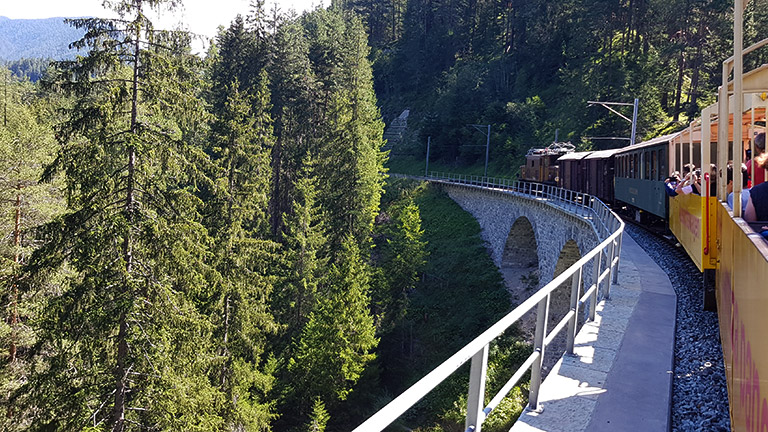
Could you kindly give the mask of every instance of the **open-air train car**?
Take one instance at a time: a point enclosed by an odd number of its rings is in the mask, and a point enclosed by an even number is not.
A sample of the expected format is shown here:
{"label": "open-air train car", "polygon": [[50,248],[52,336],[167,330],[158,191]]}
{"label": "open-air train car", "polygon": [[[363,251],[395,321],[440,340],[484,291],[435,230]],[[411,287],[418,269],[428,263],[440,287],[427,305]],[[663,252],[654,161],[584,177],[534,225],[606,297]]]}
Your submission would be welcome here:
{"label": "open-air train car", "polygon": [[[768,103],[768,64],[742,73],[743,55],[768,44],[767,39],[742,51],[740,43],[735,45],[733,57],[723,62],[723,81],[717,103],[703,109],[700,118],[675,137],[668,148],[669,171],[680,170],[684,164],[691,162],[702,169],[702,195],[681,195],[669,199],[669,224],[672,231],[696,264],[715,284],[716,300],[727,380],[732,430],[737,431],[768,431],[768,293],[768,242],[759,232],[768,221],[750,224],[743,219],[741,205],[728,206],[726,198],[726,166],[731,161],[736,168],[746,159],[746,150],[754,146],[753,139],[758,127],[764,125]],[[733,169],[734,203],[740,203],[742,170]],[[742,14],[741,2],[736,0],[735,14]],[[708,175],[711,162],[716,164],[715,175]],[[736,37],[741,39],[741,32],[737,25]],[[712,189],[706,184],[716,182]]]}

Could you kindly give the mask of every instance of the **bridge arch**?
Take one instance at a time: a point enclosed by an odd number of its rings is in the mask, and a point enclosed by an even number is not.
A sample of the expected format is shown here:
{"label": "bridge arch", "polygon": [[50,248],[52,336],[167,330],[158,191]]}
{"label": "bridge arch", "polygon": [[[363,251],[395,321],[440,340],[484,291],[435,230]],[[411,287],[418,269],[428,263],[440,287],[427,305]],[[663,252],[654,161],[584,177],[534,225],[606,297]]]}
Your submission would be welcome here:
{"label": "bridge arch", "polygon": [[552,278],[552,280],[578,261],[582,256],[578,243],[573,239],[569,239],[563,246],[561,250],[557,261],[555,265],[554,273]]}
{"label": "bridge arch", "polygon": [[[567,242],[576,242],[578,251],[589,251],[598,244],[596,232],[589,220],[551,205],[545,200],[540,200],[468,186],[443,184],[443,188],[454,201],[475,217],[482,229],[481,234],[495,264],[505,273],[504,268],[514,261],[530,264],[534,260],[538,262],[538,282],[534,288],[538,288],[551,281],[561,253]],[[565,251],[573,251],[575,246],[571,243]],[[587,269],[587,278],[591,277],[591,271]]]}
{"label": "bridge arch", "polygon": [[531,290],[540,288],[539,256],[535,230],[530,220],[524,216],[520,216],[514,222],[510,228],[506,238],[502,255],[500,269],[509,290],[514,293],[520,290]]}
{"label": "bridge arch", "polygon": [[[555,323],[559,321],[570,309],[571,280],[568,280],[559,286],[552,294],[550,310],[550,319]],[[577,262],[582,256],[579,246],[575,240],[571,239],[566,241],[561,250],[551,279],[552,280]]]}
{"label": "bridge arch", "polygon": [[538,266],[538,250],[535,232],[531,222],[526,216],[519,216],[512,225],[507,236],[502,257],[502,266],[507,265],[521,265],[525,267],[529,267],[534,265]]}

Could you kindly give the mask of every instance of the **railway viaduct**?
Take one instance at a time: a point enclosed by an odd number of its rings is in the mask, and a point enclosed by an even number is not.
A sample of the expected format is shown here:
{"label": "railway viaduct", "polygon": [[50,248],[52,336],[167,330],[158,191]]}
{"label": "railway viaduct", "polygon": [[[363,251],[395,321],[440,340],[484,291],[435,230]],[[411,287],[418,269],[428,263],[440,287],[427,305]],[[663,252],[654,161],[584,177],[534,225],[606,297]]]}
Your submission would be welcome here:
{"label": "railway viaduct", "polygon": [[501,269],[510,265],[538,266],[539,280],[536,288],[542,287],[562,271],[577,261],[585,253],[596,247],[599,243],[595,229],[588,219],[574,215],[564,209],[545,201],[475,186],[443,183],[443,188],[450,197],[466,211],[473,215],[482,229],[482,238],[486,243],[495,264]]}

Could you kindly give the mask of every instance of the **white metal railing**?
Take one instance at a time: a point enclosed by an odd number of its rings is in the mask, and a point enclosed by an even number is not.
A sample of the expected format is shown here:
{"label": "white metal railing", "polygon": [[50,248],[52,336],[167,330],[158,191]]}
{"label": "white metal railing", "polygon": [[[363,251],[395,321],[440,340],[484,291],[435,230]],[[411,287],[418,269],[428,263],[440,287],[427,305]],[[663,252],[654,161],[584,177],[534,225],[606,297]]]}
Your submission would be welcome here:
{"label": "white metal railing", "polygon": [[[545,349],[564,328],[567,340],[566,353],[573,354],[579,310],[589,301],[589,320],[595,320],[595,310],[601,285],[604,299],[609,297],[611,282],[616,283],[624,222],[601,201],[593,196],[552,186],[506,179],[444,173],[431,173],[425,177],[414,177],[442,183],[458,184],[495,190],[499,192],[545,202],[584,219],[591,223],[598,237],[600,244],[476,338],[356,428],[353,432],[379,432],[393,422],[443,381],[471,359],[469,388],[465,426],[467,431],[480,432],[483,422],[530,368],[531,375],[528,407],[533,410],[538,410],[539,389],[542,381],[541,370]],[[534,351],[522,364],[488,404],[484,407],[487,368],[490,343],[535,307],[537,316],[534,340]],[[551,293],[567,281],[571,283],[570,310],[548,333],[547,328]],[[584,290],[586,271],[591,268],[592,276],[589,287]],[[401,175],[389,174],[395,178]]]}

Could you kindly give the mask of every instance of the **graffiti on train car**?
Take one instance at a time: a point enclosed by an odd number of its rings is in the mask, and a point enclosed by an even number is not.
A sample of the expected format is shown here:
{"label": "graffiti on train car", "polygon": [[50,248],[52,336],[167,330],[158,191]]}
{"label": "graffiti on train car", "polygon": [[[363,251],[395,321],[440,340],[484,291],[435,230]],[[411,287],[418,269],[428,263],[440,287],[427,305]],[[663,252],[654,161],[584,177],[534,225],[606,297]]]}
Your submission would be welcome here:
{"label": "graffiti on train car", "polygon": [[700,234],[700,223],[698,218],[690,213],[686,209],[681,207],[679,211],[679,217],[681,224],[687,228],[693,235],[696,239]]}
{"label": "graffiti on train car", "polygon": [[731,342],[733,361],[733,385],[738,387],[738,392],[739,402],[738,406],[740,410],[739,417],[744,418],[746,430],[763,432],[768,429],[768,400],[762,394],[760,387],[760,381],[758,369],[752,354],[751,344],[747,336],[743,320],[739,313],[739,308],[730,284],[730,271],[723,278],[724,283],[723,290],[726,299],[731,299],[733,315],[732,319]]}

